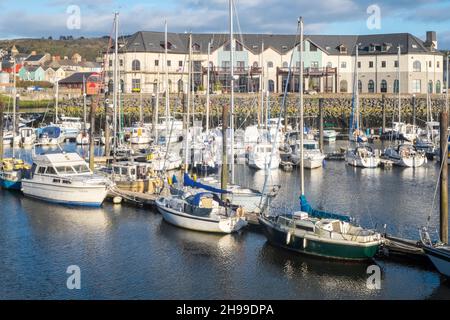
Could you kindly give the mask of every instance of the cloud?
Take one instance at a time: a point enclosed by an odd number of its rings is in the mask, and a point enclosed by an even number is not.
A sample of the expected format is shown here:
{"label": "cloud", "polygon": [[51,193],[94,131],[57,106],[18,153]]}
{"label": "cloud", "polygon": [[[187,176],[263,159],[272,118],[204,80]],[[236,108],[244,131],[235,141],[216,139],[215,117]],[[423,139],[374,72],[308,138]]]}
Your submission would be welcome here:
{"label": "cloud", "polygon": [[[163,2],[155,0],[121,0],[78,0],[74,1],[60,0],[48,0],[37,5],[30,5],[28,9],[15,9],[13,4],[4,5],[0,13],[0,37],[20,36],[25,37],[34,37],[68,35],[81,35],[88,36],[109,35],[111,30],[114,10],[120,7],[121,34],[131,34],[139,30],[162,30],[165,18],[169,21],[169,31],[180,32],[188,31],[199,32],[228,32],[228,0],[181,0],[175,1],[167,0]],[[295,33],[297,17],[303,16],[305,20],[305,28],[307,33],[320,33],[339,34],[339,25],[355,25],[350,29],[351,33],[363,33],[368,15],[366,11],[369,6],[374,4],[374,0],[282,0],[235,0],[235,6],[237,11],[236,32]],[[429,28],[425,22],[433,21],[439,35],[448,29],[438,23],[448,21],[450,0],[400,0],[394,1],[380,0],[375,3],[380,7],[383,21],[383,32],[390,32],[415,22],[414,30],[401,30],[401,32],[418,32],[420,36]],[[81,7],[81,30],[67,30],[66,25],[67,17],[66,8],[73,3]],[[439,41],[450,47],[450,39],[443,37]],[[0,0],[0,8],[6,1]]]}

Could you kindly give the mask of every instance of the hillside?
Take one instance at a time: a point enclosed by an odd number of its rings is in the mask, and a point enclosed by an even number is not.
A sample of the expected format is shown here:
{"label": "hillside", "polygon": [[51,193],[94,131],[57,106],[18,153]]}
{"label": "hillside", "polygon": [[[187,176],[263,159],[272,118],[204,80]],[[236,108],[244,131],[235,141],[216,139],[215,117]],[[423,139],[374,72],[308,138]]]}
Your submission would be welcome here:
{"label": "hillside", "polygon": [[0,40],[0,48],[6,49],[16,45],[16,46],[20,53],[30,53],[35,50],[38,53],[49,53],[53,55],[59,55],[62,57],[66,56],[71,57],[74,53],[78,53],[91,62],[101,55],[100,53],[106,50],[108,45],[108,38],[93,38],[89,39],[85,39],[63,40],[35,39],[26,39],[4,40]]}

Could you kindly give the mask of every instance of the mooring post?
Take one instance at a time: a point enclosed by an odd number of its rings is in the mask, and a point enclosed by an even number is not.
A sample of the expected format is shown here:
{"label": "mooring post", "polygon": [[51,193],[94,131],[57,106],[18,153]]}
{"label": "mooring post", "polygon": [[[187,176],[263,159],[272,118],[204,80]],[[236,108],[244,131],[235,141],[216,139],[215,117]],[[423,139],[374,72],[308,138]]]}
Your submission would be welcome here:
{"label": "mooring post", "polygon": [[440,154],[441,158],[440,191],[440,238],[442,242],[448,244],[448,113],[447,109],[443,107],[441,112],[440,123],[440,146],[441,150]]}
{"label": "mooring post", "polygon": [[[89,136],[90,140],[89,153],[89,165],[91,170],[94,171],[95,163],[95,136],[94,138],[95,130],[95,114],[97,107],[97,98],[95,95],[93,98],[92,96],[90,115],[90,132]],[[108,143],[108,141],[105,142]]]}
{"label": "mooring post", "polygon": [[321,98],[319,100],[319,143],[321,152],[323,153],[324,149],[324,121],[323,108],[324,100],[325,99]]}
{"label": "mooring post", "polygon": [[3,160],[3,139],[4,115],[4,105],[2,101],[0,101],[0,164]]}
{"label": "mooring post", "polygon": [[385,94],[383,94],[382,97],[382,134],[386,133],[385,132],[386,126],[386,103]]}

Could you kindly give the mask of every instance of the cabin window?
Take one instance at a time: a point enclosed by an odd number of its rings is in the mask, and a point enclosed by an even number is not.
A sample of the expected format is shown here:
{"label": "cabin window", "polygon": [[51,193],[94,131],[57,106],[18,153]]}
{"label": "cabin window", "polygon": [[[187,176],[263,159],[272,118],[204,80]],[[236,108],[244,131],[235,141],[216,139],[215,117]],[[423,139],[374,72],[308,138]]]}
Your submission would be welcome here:
{"label": "cabin window", "polygon": [[48,167],[46,171],[46,174],[57,174],[55,170],[56,169],[52,167]]}
{"label": "cabin window", "polygon": [[136,174],[136,169],[134,168],[133,167],[130,171],[130,175],[133,176],[137,175]]}
{"label": "cabin window", "polygon": [[61,167],[57,167],[56,170],[59,172],[57,173],[64,174],[74,174],[75,172],[73,168],[69,166],[65,166]]}
{"label": "cabin window", "polygon": [[121,173],[120,167],[114,167],[113,170],[115,174],[120,175]]}
{"label": "cabin window", "polygon": [[72,183],[68,180],[63,180],[62,183],[65,184],[70,184]]}
{"label": "cabin window", "polygon": [[45,174],[46,168],[47,167],[39,167],[37,172],[40,174]]}
{"label": "cabin window", "polygon": [[59,183],[62,181],[59,179],[53,179],[53,183]]}
{"label": "cabin window", "polygon": [[90,173],[90,169],[85,165],[78,165],[80,166],[75,166],[74,168],[76,172],[81,173]]}

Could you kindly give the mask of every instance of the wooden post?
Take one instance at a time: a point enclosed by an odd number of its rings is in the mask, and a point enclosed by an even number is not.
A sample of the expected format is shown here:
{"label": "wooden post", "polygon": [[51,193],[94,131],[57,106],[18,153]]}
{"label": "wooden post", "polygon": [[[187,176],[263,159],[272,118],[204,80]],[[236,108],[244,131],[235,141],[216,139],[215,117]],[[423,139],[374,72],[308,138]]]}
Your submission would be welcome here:
{"label": "wooden post", "polygon": [[385,94],[383,94],[382,97],[382,134],[386,133],[385,132],[386,126],[386,103]]}
{"label": "wooden post", "polygon": [[324,149],[324,121],[323,106],[324,100],[325,99],[321,98],[319,100],[319,143],[321,152],[323,153]]}
{"label": "wooden post", "polygon": [[440,125],[440,146],[441,150],[440,154],[441,158],[441,165],[442,169],[440,176],[440,238],[442,242],[448,244],[448,113],[445,107],[441,110]]}
{"label": "wooden post", "polygon": [[[228,177],[228,161],[227,138],[227,134],[229,122],[229,105],[225,104],[223,107],[222,118],[222,137],[223,141],[222,156],[222,169],[221,186],[222,190],[226,190],[227,189]],[[226,194],[222,194],[222,199],[224,202],[227,198]]]}
{"label": "wooden post", "polygon": [[[92,171],[94,170],[95,164],[95,140],[94,136],[95,132],[95,114],[97,107],[97,97],[93,95],[91,103],[90,120],[90,132],[89,136],[90,140],[89,153],[89,166]],[[106,143],[108,143],[107,140]]]}
{"label": "wooden post", "polygon": [[4,105],[2,101],[0,101],[0,164],[3,160],[3,136],[4,122]]}

